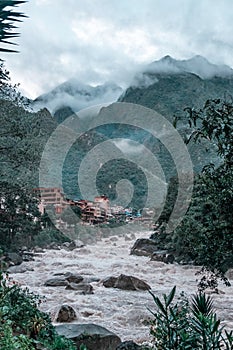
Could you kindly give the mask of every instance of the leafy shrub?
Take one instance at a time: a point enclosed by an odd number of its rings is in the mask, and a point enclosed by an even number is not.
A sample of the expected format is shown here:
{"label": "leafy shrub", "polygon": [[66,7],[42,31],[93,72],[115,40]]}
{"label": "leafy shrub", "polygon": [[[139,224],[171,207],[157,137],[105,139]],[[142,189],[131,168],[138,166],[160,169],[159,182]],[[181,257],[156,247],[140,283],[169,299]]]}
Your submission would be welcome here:
{"label": "leafy shrub", "polygon": [[[212,273],[215,278],[210,278],[216,286],[218,277],[228,284],[225,274],[228,269],[233,267],[233,238],[232,234],[233,220],[232,212],[233,208],[233,140],[232,136],[233,132],[233,101],[219,100],[208,100],[202,109],[197,111],[191,109],[187,109],[190,128],[188,132],[191,136],[186,136],[186,142],[188,143],[192,140],[196,143],[205,141],[212,149],[216,149],[219,159],[215,160],[216,164],[209,163],[202,170],[201,174],[196,175],[192,199],[189,209],[182,222],[172,233],[158,236],[159,245],[171,250],[175,253],[178,261],[192,263],[203,266],[203,271]],[[177,182],[176,179],[172,179],[169,188],[169,194],[161,220],[166,223],[173,208],[173,204],[176,197]],[[205,275],[201,282],[202,289],[210,283]]]}
{"label": "leafy shrub", "polygon": [[42,300],[39,296],[32,293],[27,289],[21,289],[18,285],[14,283],[0,271],[0,348],[3,350],[13,350],[11,349],[28,350],[35,349],[35,344],[40,344],[51,350],[75,350],[75,347],[71,341],[57,334],[48,314],[40,311],[38,307]]}
{"label": "leafy shrub", "polygon": [[152,320],[150,332],[153,337],[156,350],[211,350],[232,349],[233,345],[233,332],[227,332],[221,324],[213,308],[213,302],[211,298],[204,293],[199,293],[194,296],[190,303],[188,299],[183,296],[180,300],[174,303],[174,298],[176,290],[175,286],[169,295],[164,294],[162,301],[151,292],[150,293],[152,296],[157,307],[157,311],[149,311],[154,315],[154,320]]}

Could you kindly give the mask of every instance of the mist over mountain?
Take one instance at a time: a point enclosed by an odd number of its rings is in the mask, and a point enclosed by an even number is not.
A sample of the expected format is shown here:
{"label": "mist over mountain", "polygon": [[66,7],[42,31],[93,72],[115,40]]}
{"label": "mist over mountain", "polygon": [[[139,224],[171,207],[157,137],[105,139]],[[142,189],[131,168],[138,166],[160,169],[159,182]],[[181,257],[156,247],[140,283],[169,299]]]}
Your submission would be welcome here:
{"label": "mist over mountain", "polygon": [[33,102],[33,108],[36,110],[45,107],[54,115],[58,122],[62,122],[70,113],[77,112],[88,107],[104,103],[109,103],[117,101],[122,101],[142,104],[142,105],[156,110],[161,113],[168,113],[169,115],[179,112],[185,107],[201,107],[205,101],[209,98],[221,97],[225,94],[232,94],[233,88],[233,69],[228,66],[212,64],[208,60],[201,56],[196,56],[186,60],[177,60],[167,55],[159,60],[153,62],[144,67],[141,71],[136,74],[130,85],[125,91],[113,82],[107,82],[101,85],[93,86],[82,83],[75,78],[69,80],[61,84],[49,92],[39,96]]}
{"label": "mist over mountain", "polygon": [[[34,109],[39,109],[42,107],[46,107],[53,114],[64,108],[66,109],[64,113],[67,115],[67,107],[76,112],[85,108],[102,103],[110,103],[116,101],[122,93],[122,88],[115,84],[110,82],[106,82],[106,83],[102,85],[92,86],[81,83],[76,79],[71,79],[58,86],[51,91],[42,95],[38,97],[34,100],[33,105]],[[60,112],[59,121],[64,120],[65,116],[62,117]]]}
{"label": "mist over mountain", "polygon": [[[190,133],[187,116],[186,107],[198,109],[203,107],[207,99],[222,98],[233,96],[233,71],[230,67],[214,65],[201,56],[196,56],[191,59],[180,61],[167,56],[144,67],[143,71],[135,75],[133,82],[123,93],[121,88],[114,84],[106,84],[93,87],[81,84],[76,80],[72,80],[60,85],[52,91],[37,98],[35,104],[49,107],[57,123],[61,123],[71,116],[66,122],[71,128],[75,125],[78,131],[80,126],[88,126],[93,117],[107,120],[111,113],[111,105],[106,106],[95,113],[88,109],[86,114],[73,113],[86,107],[111,101],[127,102],[144,106],[154,110],[173,122],[174,116],[179,117],[178,128],[179,133],[184,136]],[[98,144],[98,140],[113,140],[114,147],[132,160],[138,157],[143,161],[147,158],[146,149],[150,150],[156,157],[164,172],[165,179],[159,179],[168,183],[172,176],[176,176],[175,165],[168,151],[160,142],[144,131],[131,125],[120,124],[101,125],[90,133],[85,133],[85,138],[77,141],[70,151],[63,168],[63,185],[68,197],[81,198],[77,183],[78,164],[82,162],[87,152]],[[119,161],[115,162],[109,162],[99,170],[96,182],[99,193],[105,193],[112,201],[116,196],[116,184],[120,179],[125,178],[134,183],[136,189],[138,189],[131,204],[136,207],[141,204],[146,192],[146,184],[140,172],[137,168],[138,175],[132,175],[135,171],[132,162]],[[215,146],[203,141],[198,144],[191,142],[188,146],[195,172],[200,172],[204,166],[211,161],[217,163],[218,159]],[[56,178],[56,169],[54,169],[54,178]]]}
{"label": "mist over mountain", "polygon": [[212,78],[214,76],[222,76],[220,77],[228,76],[233,74],[233,70],[229,66],[225,65],[219,65],[213,64],[203,57],[199,55],[197,55],[189,59],[185,60],[177,60],[167,55],[161,59],[152,63],[147,66],[146,72],[151,73],[173,73],[177,74],[183,72],[187,72],[195,74],[204,79]]}
{"label": "mist over mountain", "polygon": [[187,60],[178,60],[174,59],[169,56],[165,56],[160,60],[154,62],[145,67],[143,71],[135,75],[131,85],[119,99],[122,102],[127,102],[136,103],[152,109],[162,114],[172,122],[174,115],[184,118],[184,109],[188,107],[201,108],[207,99],[216,98],[222,98],[233,95],[233,69],[224,65],[216,65],[211,63],[202,56],[196,56]]}
{"label": "mist over mountain", "polygon": [[195,75],[199,77],[204,80],[210,79],[214,77],[220,77],[225,78],[233,76],[233,69],[226,65],[218,65],[210,63],[207,59],[199,55],[195,56],[190,59],[184,60],[177,60],[167,55],[159,60],[155,61],[144,67],[143,71],[142,71],[135,75],[134,79],[130,85],[137,87],[147,87],[159,81],[158,77],[155,75],[181,75],[186,73],[190,73]]}
{"label": "mist over mountain", "polygon": [[[233,96],[233,71],[230,67],[222,65],[214,65],[204,58],[200,56],[196,56],[188,60],[176,60],[168,56],[166,56],[160,60],[154,62],[143,68],[143,72],[136,74],[131,86],[122,94],[118,101],[138,104],[154,110],[162,115],[172,123],[175,116],[179,120],[177,126],[178,131],[183,137],[191,132],[189,128],[186,108],[193,108],[197,110],[203,107],[205,103],[208,99],[223,98],[228,98]],[[214,145],[208,148],[205,142],[197,145],[191,142],[188,146],[194,167],[194,171],[199,172],[208,161],[218,162],[218,159]],[[161,164],[168,168],[168,179],[173,172],[170,166],[168,167],[167,157],[163,149],[159,157]],[[151,139],[147,137],[143,141],[146,147],[155,148]]]}

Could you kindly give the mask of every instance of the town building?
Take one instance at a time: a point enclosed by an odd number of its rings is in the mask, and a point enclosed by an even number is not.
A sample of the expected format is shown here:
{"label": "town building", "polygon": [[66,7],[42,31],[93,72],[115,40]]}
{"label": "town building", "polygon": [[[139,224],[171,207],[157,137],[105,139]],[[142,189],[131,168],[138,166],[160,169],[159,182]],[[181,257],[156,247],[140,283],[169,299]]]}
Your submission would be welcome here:
{"label": "town building", "polygon": [[43,215],[47,207],[54,207],[55,214],[57,214],[57,219],[62,226],[61,219],[61,215],[68,206],[73,207],[79,207],[81,210],[81,220],[83,224],[93,225],[98,224],[105,223],[109,223],[112,221],[119,222],[126,221],[124,222],[152,220],[150,215],[146,215],[147,214],[150,214],[150,209],[148,208],[145,215],[140,214],[140,211],[136,211],[131,208],[124,208],[121,206],[110,206],[110,202],[108,197],[104,195],[99,196],[95,197],[94,201],[90,201],[85,199],[75,200],[66,198],[61,188],[56,187],[52,187],[48,188],[41,187],[33,189],[34,194],[40,199],[39,208],[40,211]]}
{"label": "town building", "polygon": [[40,187],[39,188],[35,188],[34,187],[33,192],[40,200],[39,209],[42,214],[44,213],[46,207],[51,206],[51,204],[54,208],[56,214],[61,214],[64,210],[69,204],[67,200],[65,198],[63,193],[62,192],[61,188],[55,187],[48,188]]}

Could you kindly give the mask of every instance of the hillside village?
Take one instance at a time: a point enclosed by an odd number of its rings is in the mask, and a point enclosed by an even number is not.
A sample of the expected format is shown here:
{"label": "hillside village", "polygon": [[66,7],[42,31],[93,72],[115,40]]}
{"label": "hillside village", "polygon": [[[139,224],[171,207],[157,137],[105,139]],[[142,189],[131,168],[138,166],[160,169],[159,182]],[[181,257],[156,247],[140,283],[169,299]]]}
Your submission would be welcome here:
{"label": "hillside village", "polygon": [[115,223],[141,222],[150,224],[153,218],[154,211],[150,208],[145,208],[142,210],[137,210],[131,207],[125,208],[123,206],[115,205],[111,205],[109,198],[104,195],[98,196],[94,198],[94,201],[83,199],[75,200],[66,198],[61,188],[57,187],[46,188],[40,187],[33,189],[33,192],[39,200],[38,208],[41,214],[45,213],[47,208],[53,208],[57,218],[57,225],[61,226],[65,224],[61,217],[61,216],[68,207],[78,208],[80,210],[78,216],[80,215],[81,223],[87,225],[91,225]]}

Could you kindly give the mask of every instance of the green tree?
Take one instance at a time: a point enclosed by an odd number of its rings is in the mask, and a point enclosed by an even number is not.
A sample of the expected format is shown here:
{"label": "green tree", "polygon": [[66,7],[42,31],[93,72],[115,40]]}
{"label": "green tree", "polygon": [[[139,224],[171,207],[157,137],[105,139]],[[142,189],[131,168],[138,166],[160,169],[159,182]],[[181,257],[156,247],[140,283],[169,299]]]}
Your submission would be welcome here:
{"label": "green tree", "polygon": [[188,141],[192,139],[196,142],[204,138],[216,148],[220,159],[220,165],[208,164],[197,178],[191,205],[187,214],[181,225],[175,231],[172,237],[175,250],[180,254],[181,258],[185,256],[190,256],[195,263],[204,265],[203,267],[217,275],[224,278],[224,274],[229,267],[233,267],[233,237],[232,233],[233,223],[233,137],[233,102],[219,100],[208,100],[202,110],[196,111],[188,109],[189,122],[192,129],[192,133]]}
{"label": "green tree", "polygon": [[[11,85],[9,73],[5,68],[2,60],[0,60],[0,164],[0,244],[6,248],[17,246],[24,244],[30,245],[31,237],[40,230],[40,215],[37,208],[37,202],[30,192],[30,188],[33,171],[37,165],[36,160],[38,157],[31,146],[33,137],[36,129],[38,134],[38,126],[33,118],[28,122],[29,113],[25,109],[21,107],[22,98],[15,87]],[[16,52],[1,45],[12,45],[11,39],[18,37],[19,33],[15,32],[16,27],[15,23],[20,22],[25,15],[13,9],[26,1],[0,1],[0,52]]]}
{"label": "green tree", "polygon": [[33,236],[37,234],[41,229],[41,223],[40,214],[38,210],[38,201],[34,198],[29,190],[23,188],[18,185],[14,185],[7,183],[1,183],[0,212],[1,216],[0,227],[0,245],[6,248],[12,247],[16,247],[18,248],[23,245],[29,246],[32,244]]}

